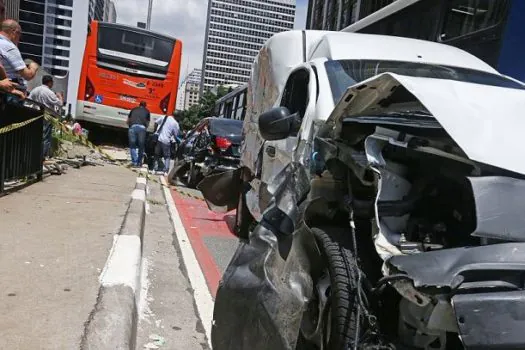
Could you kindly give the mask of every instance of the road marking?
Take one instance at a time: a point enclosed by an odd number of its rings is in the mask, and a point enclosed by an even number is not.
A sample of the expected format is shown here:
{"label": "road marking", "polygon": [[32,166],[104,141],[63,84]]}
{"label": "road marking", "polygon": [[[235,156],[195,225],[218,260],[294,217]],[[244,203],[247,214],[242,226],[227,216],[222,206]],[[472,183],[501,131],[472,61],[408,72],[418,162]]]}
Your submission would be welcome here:
{"label": "road marking", "polygon": [[209,212],[208,208],[201,202],[193,203],[196,200],[183,198],[179,193],[175,192],[172,195],[183,224],[186,228],[189,227],[186,231],[200,266],[203,272],[212,297],[215,299],[222,273],[219,269],[212,253],[205,243],[205,237],[214,236],[207,233],[211,231],[221,231],[221,228],[217,227],[216,223],[210,225],[205,221],[207,217],[216,217],[216,215]]}
{"label": "road marking", "polygon": [[194,297],[198,313],[204,328],[210,349],[212,348],[211,341],[211,331],[213,316],[213,300],[209,290],[203,273],[198,262],[187,233],[185,229],[178,211],[176,207],[169,188],[164,177],[160,177],[163,185],[163,189],[168,208],[172,221],[180,249],[182,253],[182,257],[185,265],[190,283],[194,291]]}
{"label": "road marking", "polygon": [[138,280],[137,272],[141,262],[141,246],[140,237],[136,236],[116,235],[105,266],[99,278],[101,285],[107,287],[122,285],[128,286],[132,288],[134,293],[136,292]]}

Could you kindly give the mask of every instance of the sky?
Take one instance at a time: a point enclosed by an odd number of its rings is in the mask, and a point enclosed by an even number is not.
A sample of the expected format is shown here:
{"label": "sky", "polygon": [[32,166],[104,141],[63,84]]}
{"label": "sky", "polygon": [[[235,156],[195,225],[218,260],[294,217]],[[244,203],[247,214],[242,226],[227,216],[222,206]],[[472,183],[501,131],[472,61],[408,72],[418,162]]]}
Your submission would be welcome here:
{"label": "sky", "polygon": [[[181,69],[181,78],[187,75],[193,68],[202,68],[202,59],[208,0],[154,0],[151,29],[158,32],[180,39],[183,43],[183,63]],[[147,12],[148,0],[116,0],[117,18],[117,22],[122,24],[135,25],[139,22],[146,22]],[[297,6],[295,25],[296,29],[304,29],[305,25],[308,0],[297,0]]]}

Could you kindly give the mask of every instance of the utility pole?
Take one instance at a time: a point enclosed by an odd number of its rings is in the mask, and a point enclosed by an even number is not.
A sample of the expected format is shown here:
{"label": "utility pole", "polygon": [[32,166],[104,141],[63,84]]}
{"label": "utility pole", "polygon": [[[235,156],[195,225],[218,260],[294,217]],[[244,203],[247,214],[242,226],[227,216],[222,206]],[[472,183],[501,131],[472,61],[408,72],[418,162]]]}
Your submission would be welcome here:
{"label": "utility pole", "polygon": [[151,28],[151,22],[152,12],[153,0],[149,0],[148,12],[147,19],[146,29],[150,30]]}

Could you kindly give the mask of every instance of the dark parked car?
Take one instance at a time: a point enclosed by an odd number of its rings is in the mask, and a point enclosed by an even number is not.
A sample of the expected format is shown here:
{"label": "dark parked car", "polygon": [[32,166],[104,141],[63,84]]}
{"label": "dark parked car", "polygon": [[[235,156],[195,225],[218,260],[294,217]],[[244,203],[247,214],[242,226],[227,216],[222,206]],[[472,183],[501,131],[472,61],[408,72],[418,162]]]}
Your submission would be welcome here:
{"label": "dark parked car", "polygon": [[240,158],[240,149],[242,137],[242,121],[220,118],[205,118],[192,130],[188,134],[179,147],[175,159],[175,174],[179,179],[184,180],[189,187],[195,187],[204,177],[212,174],[235,169],[239,166]]}

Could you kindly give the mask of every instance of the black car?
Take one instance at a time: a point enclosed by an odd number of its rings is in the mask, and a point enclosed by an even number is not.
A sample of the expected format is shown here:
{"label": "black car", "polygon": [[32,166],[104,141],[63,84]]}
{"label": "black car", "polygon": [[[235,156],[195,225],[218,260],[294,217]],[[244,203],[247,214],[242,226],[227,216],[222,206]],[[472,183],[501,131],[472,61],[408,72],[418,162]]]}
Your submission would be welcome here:
{"label": "black car", "polygon": [[205,118],[192,130],[188,134],[179,147],[175,157],[175,176],[182,180],[184,180],[189,187],[194,187],[206,176],[211,174],[235,169],[239,166],[240,160],[240,149],[242,138],[242,121],[222,118]]}

